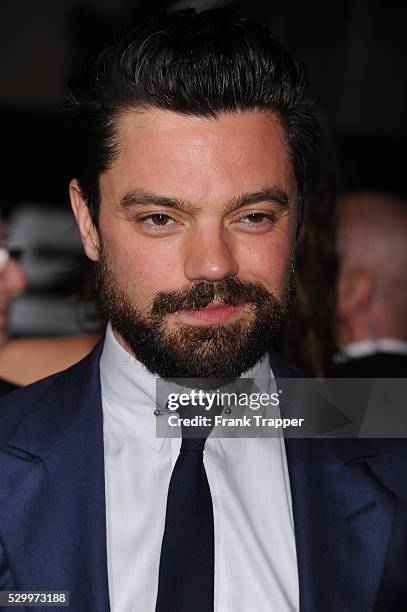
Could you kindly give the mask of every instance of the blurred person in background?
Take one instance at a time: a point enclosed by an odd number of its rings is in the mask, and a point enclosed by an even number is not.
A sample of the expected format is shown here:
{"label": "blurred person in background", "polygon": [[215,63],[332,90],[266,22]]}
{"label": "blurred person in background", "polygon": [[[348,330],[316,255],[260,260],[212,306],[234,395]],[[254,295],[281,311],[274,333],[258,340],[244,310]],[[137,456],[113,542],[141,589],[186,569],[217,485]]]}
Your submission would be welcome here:
{"label": "blurred person in background", "polygon": [[[7,341],[7,335],[6,330],[10,300],[16,295],[24,291],[26,284],[26,278],[23,270],[16,260],[12,257],[10,252],[4,244],[3,226],[0,218],[0,354]],[[17,388],[7,376],[0,373],[0,394],[4,394]]]}
{"label": "blurred person in background", "polygon": [[102,332],[96,332],[77,336],[63,336],[52,338],[43,337],[14,339],[8,341],[0,350],[0,376],[6,378],[16,386],[25,386],[71,366],[88,354],[102,336]]}
{"label": "blurred person in background", "polygon": [[[79,361],[91,351],[103,334],[104,328],[104,322],[100,316],[99,323],[99,329],[89,332],[54,336],[55,337],[25,337],[6,340],[0,350],[0,377],[5,379],[19,386],[25,386],[52,374],[65,369]],[[93,266],[85,261],[80,270],[80,274],[76,269],[76,281],[72,286],[72,294],[66,297],[67,305],[71,302],[72,306],[83,304],[85,308],[92,298],[94,279]]]}
{"label": "blurred person in background", "polygon": [[336,342],[341,352],[336,356],[331,375],[341,377],[407,377],[407,202],[386,193],[350,192],[340,198],[338,209],[338,227],[337,250],[340,263],[337,290],[337,309]]}

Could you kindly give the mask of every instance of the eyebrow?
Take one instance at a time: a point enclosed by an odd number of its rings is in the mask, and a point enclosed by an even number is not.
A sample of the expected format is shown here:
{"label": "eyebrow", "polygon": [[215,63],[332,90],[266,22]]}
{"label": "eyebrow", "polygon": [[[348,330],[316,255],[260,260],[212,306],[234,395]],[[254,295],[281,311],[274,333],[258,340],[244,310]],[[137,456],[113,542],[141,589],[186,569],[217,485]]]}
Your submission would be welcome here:
{"label": "eyebrow", "polygon": [[[140,190],[136,190],[125,194],[120,201],[120,205],[127,210],[148,205],[178,209],[190,212],[200,210],[200,208],[187,201],[175,197],[163,196],[146,191]],[[234,197],[227,202],[225,206],[225,212],[230,213],[244,206],[256,204],[263,202],[273,202],[284,208],[288,208],[288,198],[285,192],[275,186],[271,186],[255,192],[250,192]]]}
{"label": "eyebrow", "polygon": [[282,208],[288,208],[288,197],[284,191],[274,186],[268,187],[257,192],[252,192],[240,195],[230,200],[225,207],[227,214],[242,207],[248,205],[258,204],[264,202],[270,202],[277,203]]}
{"label": "eyebrow", "polygon": [[173,197],[160,196],[151,192],[141,191],[143,190],[137,190],[125,194],[120,201],[120,205],[125,209],[137,208],[146,205],[154,205],[160,207],[167,207],[191,211],[194,207],[189,202]]}

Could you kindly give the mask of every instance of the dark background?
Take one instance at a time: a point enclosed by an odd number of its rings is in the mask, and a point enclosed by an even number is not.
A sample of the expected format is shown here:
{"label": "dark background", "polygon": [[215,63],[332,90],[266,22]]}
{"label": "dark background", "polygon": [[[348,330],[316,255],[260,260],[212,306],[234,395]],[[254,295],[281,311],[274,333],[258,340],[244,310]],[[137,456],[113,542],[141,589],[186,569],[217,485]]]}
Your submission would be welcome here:
{"label": "dark background", "polygon": [[[332,131],[337,149],[345,188],[365,188],[387,190],[407,196],[404,174],[407,121],[407,57],[406,12],[403,3],[393,0],[345,0],[341,2],[324,2],[239,0],[231,3],[241,13],[267,23],[274,32],[307,67],[312,93]],[[0,108],[2,147],[2,187],[0,201],[3,210],[9,210],[18,203],[29,201],[63,206],[67,204],[67,186],[70,156],[75,154],[75,143],[70,141],[63,129],[59,109],[64,96],[66,80],[71,71],[124,24],[158,7],[159,3],[131,0],[2,0],[0,10],[1,57],[0,62]],[[204,8],[217,2],[192,0],[175,4],[180,7],[186,4]]]}

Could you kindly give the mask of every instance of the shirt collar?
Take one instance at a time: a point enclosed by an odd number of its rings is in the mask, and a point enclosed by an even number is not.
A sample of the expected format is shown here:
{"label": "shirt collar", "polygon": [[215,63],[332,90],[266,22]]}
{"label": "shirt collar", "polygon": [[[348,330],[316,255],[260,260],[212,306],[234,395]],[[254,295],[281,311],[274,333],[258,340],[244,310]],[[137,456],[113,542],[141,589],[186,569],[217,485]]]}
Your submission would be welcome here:
{"label": "shirt collar", "polygon": [[[103,405],[103,409],[114,419],[120,420],[159,453],[165,439],[156,435],[156,389],[157,376],[148,371],[145,366],[121,346],[116,337],[109,322],[107,326],[103,350],[100,362],[100,371]],[[243,374],[243,378],[251,378],[263,389],[269,386],[274,377],[272,372],[268,355],[266,355],[249,370]],[[219,438],[225,449],[229,447],[235,438]],[[169,436],[172,432],[167,432]]]}
{"label": "shirt collar", "polygon": [[109,321],[107,327],[103,350],[100,362],[100,370],[103,407],[112,418],[122,421],[139,436],[155,449],[159,451],[164,440],[156,437],[156,417],[154,413],[156,406],[156,377],[148,371],[142,363],[122,347],[116,338]]}
{"label": "shirt collar", "polygon": [[339,363],[354,358],[364,357],[378,353],[390,353],[394,354],[407,355],[407,341],[397,339],[385,338],[381,338],[379,339],[354,342],[342,348],[335,358],[335,362]]}

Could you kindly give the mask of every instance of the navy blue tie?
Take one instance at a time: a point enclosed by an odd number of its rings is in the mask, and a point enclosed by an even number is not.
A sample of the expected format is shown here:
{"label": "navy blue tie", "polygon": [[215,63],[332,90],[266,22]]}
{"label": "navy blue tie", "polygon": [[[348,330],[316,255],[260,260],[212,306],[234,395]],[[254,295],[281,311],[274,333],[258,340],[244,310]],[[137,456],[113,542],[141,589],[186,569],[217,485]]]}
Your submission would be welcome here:
{"label": "navy blue tie", "polygon": [[212,612],[214,608],[214,529],[212,499],[203,460],[203,455],[206,438],[183,438],[179,455],[172,473],[168,493],[165,526],[160,559],[158,591],[156,612]]}

